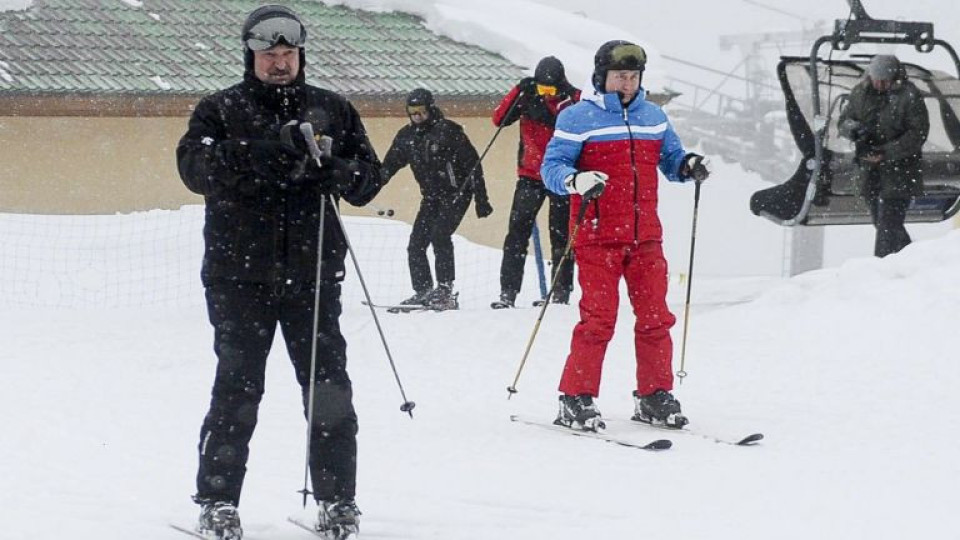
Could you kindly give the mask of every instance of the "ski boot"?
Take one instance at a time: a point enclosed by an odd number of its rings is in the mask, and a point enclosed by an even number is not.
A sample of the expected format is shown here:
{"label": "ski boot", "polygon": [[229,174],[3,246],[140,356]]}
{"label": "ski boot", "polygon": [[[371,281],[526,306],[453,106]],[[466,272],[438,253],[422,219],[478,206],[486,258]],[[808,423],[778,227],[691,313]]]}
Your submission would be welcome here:
{"label": "ski boot", "polygon": [[553,293],[551,300],[551,303],[558,304],[568,305],[570,301],[570,296],[571,292],[568,290],[558,290]]}
{"label": "ski boot", "polygon": [[606,427],[601,418],[601,414],[591,396],[584,394],[578,396],[564,395],[559,396],[559,413],[553,424],[577,430],[595,432]]}
{"label": "ski boot", "polygon": [[[550,304],[561,304],[565,305],[569,304],[570,291],[556,291],[551,295]],[[533,307],[542,307],[545,303],[545,299],[541,299],[533,302]]]}
{"label": "ski boot", "polygon": [[343,500],[319,501],[318,519],[315,528],[317,533],[328,540],[344,540],[355,537],[359,531],[359,517],[361,513],[352,498]]}
{"label": "ski boot", "polygon": [[516,292],[505,291],[500,294],[500,299],[491,303],[490,306],[494,310],[501,309],[515,308],[515,304]]}
{"label": "ski boot", "polygon": [[221,501],[203,503],[196,531],[202,537],[209,540],[241,540],[243,535],[239,517],[236,506],[232,503]]}
{"label": "ski boot", "polygon": [[427,301],[433,291],[430,290],[421,292],[417,292],[410,297],[400,302],[399,306],[410,306],[408,307],[394,307],[387,310],[390,313],[406,313],[418,309],[422,309],[427,305]]}
{"label": "ski boot", "polygon": [[459,309],[458,298],[459,293],[453,292],[453,283],[440,283],[437,287],[430,292],[424,302],[428,308],[436,311],[455,310]]}
{"label": "ski boot", "polygon": [[681,413],[680,403],[671,393],[664,390],[658,390],[646,396],[640,396],[635,390],[633,394],[635,405],[635,412],[631,420],[677,429],[683,428],[688,423],[688,419]]}

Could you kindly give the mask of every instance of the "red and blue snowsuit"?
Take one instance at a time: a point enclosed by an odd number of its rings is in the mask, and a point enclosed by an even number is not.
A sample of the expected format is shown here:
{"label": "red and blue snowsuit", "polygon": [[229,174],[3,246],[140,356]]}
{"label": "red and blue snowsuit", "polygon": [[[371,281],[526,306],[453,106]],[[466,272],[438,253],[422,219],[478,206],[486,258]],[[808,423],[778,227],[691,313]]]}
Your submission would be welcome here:
{"label": "red and blue snowsuit", "polygon": [[[556,193],[567,194],[563,179],[580,171],[595,170],[609,175],[603,195],[590,202],[576,235],[574,249],[582,294],[579,323],[574,328],[569,356],[558,389],[565,394],[598,396],[603,362],[607,346],[613,335],[619,307],[619,281],[624,279],[636,319],[634,326],[637,392],[644,396],[658,389],[671,390],[673,386],[671,328],[676,321],[666,304],[668,274],[662,247],[662,229],[658,214],[658,167],[669,180],[682,182],[688,180],[679,173],[686,152],[662,109],[645,100],[643,89],[625,109],[616,93],[595,93],[561,112],[542,164],[541,175],[548,189]],[[570,230],[576,229],[582,198],[574,192],[571,196]]]}

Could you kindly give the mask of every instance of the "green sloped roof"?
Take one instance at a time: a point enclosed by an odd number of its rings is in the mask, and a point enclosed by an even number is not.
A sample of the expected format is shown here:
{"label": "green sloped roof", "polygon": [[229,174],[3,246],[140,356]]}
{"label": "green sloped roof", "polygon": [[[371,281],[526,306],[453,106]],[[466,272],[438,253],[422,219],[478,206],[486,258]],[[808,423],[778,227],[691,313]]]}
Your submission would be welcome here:
{"label": "green sloped roof", "polygon": [[[243,71],[242,47],[238,32],[247,13],[261,3],[248,0],[143,0],[140,8],[131,0],[36,0],[28,10],[0,12],[0,95],[25,94],[203,95],[239,81]],[[422,85],[443,96],[498,97],[523,74],[522,70],[496,54],[433,34],[415,16],[393,13],[373,13],[325,5],[316,0],[293,0],[284,3],[298,12],[308,28],[307,55],[307,81],[352,96],[398,96]]]}

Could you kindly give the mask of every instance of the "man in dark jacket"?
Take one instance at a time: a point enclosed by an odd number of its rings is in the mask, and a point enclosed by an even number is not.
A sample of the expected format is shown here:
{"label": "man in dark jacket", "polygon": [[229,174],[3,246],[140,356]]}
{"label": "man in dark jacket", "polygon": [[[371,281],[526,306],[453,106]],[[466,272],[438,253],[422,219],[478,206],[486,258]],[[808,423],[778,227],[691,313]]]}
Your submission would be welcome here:
{"label": "man in dark jacket", "polygon": [[[406,101],[406,110],[411,122],[398,131],[383,161],[383,181],[388,182],[401,168],[409,165],[419,186],[422,198],[408,243],[408,261],[414,295],[400,303],[404,305],[422,305],[438,310],[457,309],[459,305],[453,287],[455,276],[454,248],[451,237],[458,227],[468,209],[472,198],[476,197],[475,211],[479,218],[485,218],[492,213],[477,152],[460,125],[446,118],[436,105],[432,93],[423,88],[412,90]],[[433,288],[433,279],[426,251],[431,244],[434,250],[437,287]]]}
{"label": "man in dark jacket", "polygon": [[503,99],[494,112],[492,118],[494,124],[501,127],[520,121],[520,142],[518,154],[518,177],[511,209],[507,235],[504,242],[500,274],[501,290],[500,299],[490,304],[493,309],[512,308],[523,281],[524,267],[530,238],[537,215],[545,200],[549,198],[549,227],[553,278],[556,282],[552,302],[567,304],[572,289],[573,265],[570,260],[561,269],[560,264],[568,239],[569,200],[567,196],[554,194],[545,189],[540,174],[544,151],[553,133],[557,115],[565,107],[579,100],[580,92],[567,81],[563,65],[557,58],[549,56],[540,60],[533,76],[522,79]]}
{"label": "man in dark jacket", "polygon": [[922,148],[929,131],[928,113],[920,92],[907,78],[897,58],[891,55],[878,55],[871,59],[866,71],[866,77],[851,91],[849,100],[838,121],[840,135],[855,142],[855,158],[860,169],[858,188],[868,204],[876,231],[875,256],[881,257],[898,252],[912,241],[904,226],[907,209],[912,197],[922,194]]}
{"label": "man in dark jacket", "polygon": [[[355,205],[367,204],[382,187],[380,164],[354,106],[338,94],[307,85],[304,76],[306,30],[295,12],[280,5],[266,5],[251,12],[242,29],[246,70],[241,83],[201,99],[177,148],[178,170],[187,188],[205,197],[205,247],[202,274],[218,363],[211,402],[200,433],[196,502],[203,505],[197,532],[212,538],[239,539],[242,534],[237,511],[251,440],[264,387],[265,363],[279,323],[302,392],[306,411],[312,399],[309,463],[313,494],[319,505],[317,531],[347,534],[356,530],[358,512],[355,502],[357,420],[352,401],[351,382],[346,369],[346,344],[339,327],[341,284],[344,275],[345,237],[333,208],[340,197]],[[311,147],[299,128],[306,122],[331,143],[321,159],[312,159],[307,152]]]}

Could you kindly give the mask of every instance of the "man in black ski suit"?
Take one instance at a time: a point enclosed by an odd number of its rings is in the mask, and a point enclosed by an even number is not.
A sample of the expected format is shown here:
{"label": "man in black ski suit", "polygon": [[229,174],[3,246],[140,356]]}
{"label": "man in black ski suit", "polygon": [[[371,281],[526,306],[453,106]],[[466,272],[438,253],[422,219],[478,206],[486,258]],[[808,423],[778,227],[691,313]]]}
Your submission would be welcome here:
{"label": "man in black ski suit", "polygon": [[[422,199],[411,233],[408,246],[408,261],[412,284],[415,294],[400,303],[404,305],[424,305],[436,310],[457,309],[459,305],[453,287],[455,276],[454,248],[451,237],[461,222],[474,195],[476,199],[475,209],[478,218],[485,218],[492,213],[477,152],[460,125],[446,118],[436,105],[432,93],[419,87],[407,96],[406,109],[411,122],[398,131],[383,161],[383,176],[386,182],[405,166],[410,165],[421,192]],[[433,280],[426,251],[431,244],[434,250],[437,287],[433,289]]]}
{"label": "man in black ski suit", "polygon": [[[294,11],[279,5],[265,5],[250,13],[243,27],[245,70],[242,82],[200,100],[177,149],[178,169],[186,187],[205,198],[204,254],[202,276],[218,362],[210,406],[200,433],[196,502],[202,506],[197,532],[216,539],[239,539],[242,534],[237,509],[264,384],[265,364],[278,324],[302,391],[306,412],[312,374],[315,378],[309,463],[313,494],[319,505],[317,530],[346,533],[357,528],[355,497],[357,419],[352,402],[351,382],[346,369],[346,344],[339,327],[341,284],[345,269],[346,241],[333,207],[342,198],[354,205],[366,205],[382,188],[381,166],[356,110],[346,99],[332,92],[305,84],[304,70],[306,30]],[[311,146],[300,128],[305,122],[331,143],[319,163],[307,153]],[[316,336],[313,332],[315,302],[318,306]],[[310,373],[314,346],[316,350],[314,373]]]}
{"label": "man in black ski suit", "polygon": [[859,167],[858,189],[868,204],[876,231],[874,255],[881,257],[898,252],[912,242],[904,224],[911,198],[923,193],[922,164],[922,147],[929,133],[929,116],[920,91],[908,80],[897,58],[892,55],[877,55],[871,59],[866,71],[866,77],[852,89],[847,106],[838,119],[840,135],[854,141],[856,161]]}

